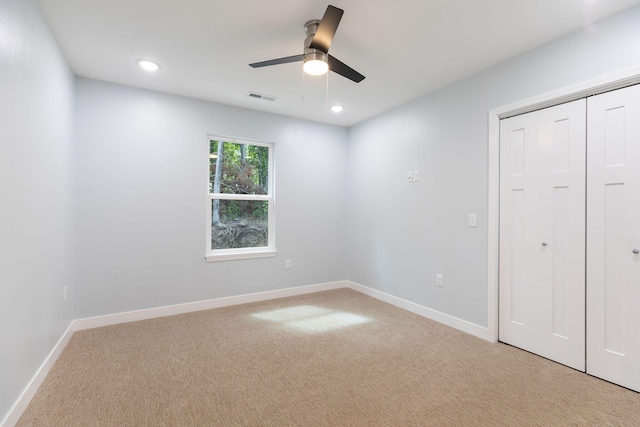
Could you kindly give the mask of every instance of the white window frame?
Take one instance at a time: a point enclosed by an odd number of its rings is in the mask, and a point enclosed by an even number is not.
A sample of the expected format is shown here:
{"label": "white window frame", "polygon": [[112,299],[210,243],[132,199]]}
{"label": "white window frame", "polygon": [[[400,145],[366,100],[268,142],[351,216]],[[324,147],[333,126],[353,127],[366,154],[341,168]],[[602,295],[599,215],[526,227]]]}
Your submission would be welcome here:
{"label": "white window frame", "polygon": [[[239,144],[259,146],[263,146],[269,149],[267,186],[269,194],[263,195],[229,194],[221,193],[214,194],[209,192],[209,183],[210,181],[209,172],[207,172],[207,182],[206,234],[206,246],[205,259],[210,262],[217,261],[255,258],[272,257],[276,255],[275,242],[275,171],[274,162],[275,144],[266,142],[212,135],[208,135],[206,146],[207,150],[206,158],[209,159],[210,141],[229,142]],[[221,200],[233,200],[268,201],[268,245],[263,247],[223,249],[211,249],[211,233],[212,201],[216,199]],[[207,171],[209,170],[209,161],[207,160]]]}

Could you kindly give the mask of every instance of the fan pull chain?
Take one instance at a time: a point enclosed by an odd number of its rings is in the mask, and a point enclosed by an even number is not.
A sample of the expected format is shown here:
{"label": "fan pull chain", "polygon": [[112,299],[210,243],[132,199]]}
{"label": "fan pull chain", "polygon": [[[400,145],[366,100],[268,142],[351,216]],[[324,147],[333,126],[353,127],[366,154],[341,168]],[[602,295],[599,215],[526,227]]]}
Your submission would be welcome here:
{"label": "fan pull chain", "polygon": [[300,68],[302,69],[302,100],[304,103],[305,99],[305,75],[304,68]]}
{"label": "fan pull chain", "polygon": [[326,75],[326,96],[325,105],[328,109],[329,103],[329,72],[327,72]]}

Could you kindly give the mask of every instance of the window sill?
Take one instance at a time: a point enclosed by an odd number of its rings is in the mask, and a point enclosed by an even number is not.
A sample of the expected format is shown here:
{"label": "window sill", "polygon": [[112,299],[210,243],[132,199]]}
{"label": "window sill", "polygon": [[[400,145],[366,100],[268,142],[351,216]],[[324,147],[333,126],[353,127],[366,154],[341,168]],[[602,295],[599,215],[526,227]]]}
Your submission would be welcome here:
{"label": "window sill", "polygon": [[204,256],[207,262],[225,261],[229,260],[246,259],[258,258],[273,257],[276,255],[277,251],[273,249],[264,248],[266,249],[256,250],[251,251],[244,249],[237,252],[233,252],[232,250],[226,251],[219,253],[213,253]]}

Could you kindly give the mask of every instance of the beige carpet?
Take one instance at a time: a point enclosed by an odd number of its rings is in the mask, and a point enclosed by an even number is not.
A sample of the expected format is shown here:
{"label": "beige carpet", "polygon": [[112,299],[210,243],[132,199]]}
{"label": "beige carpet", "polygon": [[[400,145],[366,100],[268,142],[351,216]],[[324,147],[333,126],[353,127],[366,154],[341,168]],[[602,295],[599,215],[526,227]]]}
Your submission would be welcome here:
{"label": "beige carpet", "polygon": [[300,296],[76,332],[20,420],[18,426],[403,426],[640,426],[640,394],[597,379],[520,350],[501,344],[492,344],[347,289]]}

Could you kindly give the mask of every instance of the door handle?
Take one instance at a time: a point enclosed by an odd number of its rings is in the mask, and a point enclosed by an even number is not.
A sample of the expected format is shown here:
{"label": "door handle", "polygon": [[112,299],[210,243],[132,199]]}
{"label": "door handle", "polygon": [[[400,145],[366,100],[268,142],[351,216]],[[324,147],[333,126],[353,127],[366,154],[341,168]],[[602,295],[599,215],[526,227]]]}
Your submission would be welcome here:
{"label": "door handle", "polygon": [[542,246],[546,247],[548,244],[547,242],[542,242]]}
{"label": "door handle", "polygon": [[640,253],[640,250],[636,249],[633,249],[632,252],[634,252],[632,253],[636,255]]}

